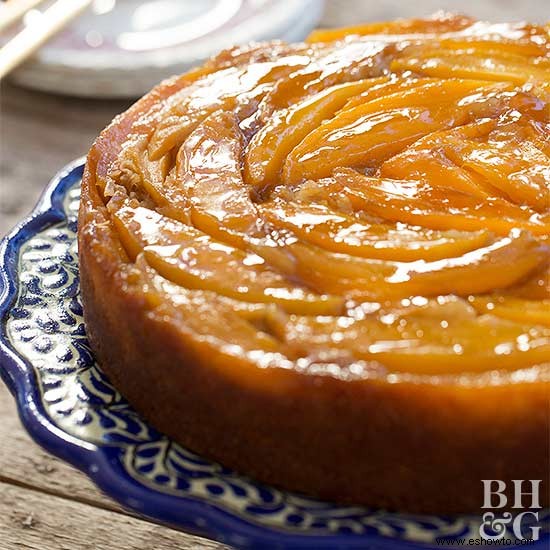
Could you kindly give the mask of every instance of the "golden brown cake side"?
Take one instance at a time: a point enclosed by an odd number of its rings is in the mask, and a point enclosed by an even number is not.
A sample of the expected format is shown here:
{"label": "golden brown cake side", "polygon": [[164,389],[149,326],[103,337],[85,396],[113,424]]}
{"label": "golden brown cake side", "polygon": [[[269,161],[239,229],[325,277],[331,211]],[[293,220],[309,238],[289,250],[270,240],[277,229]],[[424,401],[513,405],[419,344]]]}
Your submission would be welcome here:
{"label": "golden brown cake side", "polygon": [[[314,35],[317,45],[253,47],[224,54],[201,69],[161,85],[105,129],[90,151],[83,181],[79,228],[81,286],[88,337],[102,369],[133,406],[157,428],[191,450],[267,483],[336,501],[408,511],[446,513],[479,510],[483,500],[481,479],[549,479],[550,342],[547,328],[548,258],[548,182],[522,165],[514,188],[503,194],[494,187],[500,180],[486,170],[481,180],[472,172],[443,172],[448,165],[431,163],[434,152],[453,151],[472,167],[486,166],[467,155],[502,142],[501,154],[517,155],[514,143],[529,143],[532,159],[547,158],[549,114],[539,82],[521,83],[523,70],[514,55],[537,59],[536,70],[546,71],[540,28],[524,27],[515,52],[505,36],[499,39],[509,67],[500,84],[489,83],[491,74],[454,80],[421,72],[448,69],[447,56],[462,41],[491,57],[496,46],[466,32],[474,22],[463,17],[438,21],[396,23],[355,29],[359,38],[332,43],[342,35]],[[345,139],[334,152],[319,146],[343,138],[339,118],[355,123],[357,118],[395,111],[401,96],[417,107],[450,98],[429,120],[441,121],[410,136],[408,126],[393,127],[408,137],[377,144],[371,129],[364,133],[374,153],[368,158]],[[170,260],[185,256],[184,236],[209,244],[199,262],[220,250],[249,251],[242,266],[264,261],[275,275],[255,270],[247,293],[235,296],[231,286],[213,276],[202,289],[193,270],[172,270]],[[200,82],[214,72],[237,70],[241,62],[270,73],[243,101],[218,98],[223,112],[203,113]],[[302,198],[302,211],[354,222],[339,232],[313,223],[304,230],[287,209]],[[319,76],[303,58],[326,59],[345,48],[354,61]],[[225,217],[192,186],[219,191],[218,174],[224,174]],[[281,251],[299,261],[331,260],[331,266],[290,273]],[[270,303],[254,285],[265,278],[280,289]],[[392,328],[403,320],[403,337],[413,351],[404,356]],[[398,34],[414,33],[420,45],[399,46]],[[188,112],[202,119],[192,130],[180,127]],[[265,101],[265,87],[279,73],[280,84]],[[296,144],[280,113],[292,120],[291,130],[305,133]],[[265,226],[278,228],[276,245],[266,240]],[[368,286],[356,273],[368,268],[376,282]],[[363,224],[363,241],[344,238]],[[379,242],[395,239],[394,247],[370,246],[367,237]],[[420,169],[434,188],[419,189]],[[417,181],[403,178],[413,162]],[[440,201],[457,210],[446,218]],[[262,227],[247,225],[249,217],[264,220]],[[338,204],[317,202],[319,196],[339,199]],[[417,49],[429,39],[432,54]],[[540,496],[548,506],[548,486],[543,486]],[[335,323],[328,342],[324,323]],[[446,223],[458,224],[453,233],[444,233]],[[289,143],[271,141],[273,136],[287,136]],[[206,161],[193,165],[197,149]],[[410,218],[393,224],[392,214]],[[437,44],[423,35],[436,32]],[[326,143],[323,128],[334,133]],[[402,208],[404,195],[413,207]],[[444,175],[446,187],[436,187]],[[414,229],[419,221],[429,229]],[[433,271],[421,271],[427,261]]]}

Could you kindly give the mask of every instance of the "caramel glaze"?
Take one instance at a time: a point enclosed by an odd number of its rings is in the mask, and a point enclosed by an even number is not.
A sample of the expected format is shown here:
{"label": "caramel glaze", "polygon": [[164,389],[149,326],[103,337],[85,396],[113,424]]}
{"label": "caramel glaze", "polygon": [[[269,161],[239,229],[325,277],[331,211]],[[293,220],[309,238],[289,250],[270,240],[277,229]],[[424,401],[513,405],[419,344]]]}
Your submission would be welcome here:
{"label": "caramel glaze", "polygon": [[[523,24],[489,24],[451,15],[314,32],[306,43],[290,45],[276,42],[226,50],[196,70],[161,84],[103,132],[90,152],[84,181],[79,234],[83,295],[91,341],[105,369],[140,411],[177,441],[267,481],[327,498],[413,510],[449,511],[480,508],[481,478],[548,476],[547,453],[550,361],[550,39],[548,27]],[[464,497],[435,494],[454,477],[462,480]],[[463,463],[490,441],[496,446],[478,466]],[[200,428],[181,420],[181,414],[203,424]],[[271,464],[258,465],[278,446]],[[523,466],[511,464],[521,449]],[[222,434],[233,429],[234,444]],[[190,404],[178,403],[178,390]],[[339,434],[318,435],[330,427]]]}

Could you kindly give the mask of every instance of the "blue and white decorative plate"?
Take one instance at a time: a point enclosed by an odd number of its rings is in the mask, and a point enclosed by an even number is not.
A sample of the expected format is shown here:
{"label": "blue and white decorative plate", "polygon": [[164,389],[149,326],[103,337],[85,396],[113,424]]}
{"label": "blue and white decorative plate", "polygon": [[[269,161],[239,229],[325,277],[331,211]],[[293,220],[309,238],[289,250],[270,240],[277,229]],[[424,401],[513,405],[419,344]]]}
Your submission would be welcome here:
{"label": "blue and white decorative plate", "polygon": [[[206,461],[174,443],[147,425],[111,385],[96,364],[87,342],[79,294],[76,234],[76,221],[83,164],[81,160],[70,165],[54,178],[31,216],[17,227],[0,245],[0,374],[15,395],[23,424],[36,441],[50,452],[80,468],[107,494],[128,508],[165,523],[213,538],[236,547],[321,549],[326,548],[396,549],[437,547],[459,538],[479,538],[480,516],[445,517],[405,515],[355,507],[345,507],[314,500],[259,484],[217,464]],[[542,529],[539,541],[528,545],[533,550],[548,549],[550,541],[550,510],[540,514]]]}

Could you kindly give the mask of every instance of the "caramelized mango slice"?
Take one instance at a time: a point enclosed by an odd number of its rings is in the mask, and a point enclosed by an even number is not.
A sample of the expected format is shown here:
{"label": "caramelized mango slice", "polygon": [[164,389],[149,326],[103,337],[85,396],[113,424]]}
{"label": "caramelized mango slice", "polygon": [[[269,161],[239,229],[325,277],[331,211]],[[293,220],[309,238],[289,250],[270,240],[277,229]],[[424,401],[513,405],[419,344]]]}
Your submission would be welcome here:
{"label": "caramelized mango slice", "polygon": [[341,350],[342,357],[378,361],[392,372],[438,375],[507,369],[511,371],[550,361],[550,328],[535,326],[508,321],[489,315],[471,319],[456,319],[440,320],[424,316],[404,315],[387,315],[383,316],[370,316],[360,320],[353,320],[348,317],[314,319],[302,316],[289,316],[285,322],[274,318],[272,330],[292,348],[302,355],[327,353],[331,350]]}
{"label": "caramelized mango slice", "polygon": [[[385,160],[396,154],[421,137],[432,132],[470,122],[478,94],[491,92],[483,82],[471,80],[448,80],[427,83],[421,86],[379,98],[340,113],[314,130],[297,145],[288,156],[283,169],[283,182],[290,184],[297,183],[305,179],[317,179],[330,176],[335,168],[346,166],[358,166],[377,167]],[[483,106],[476,104],[477,110],[485,111],[487,116],[500,107],[487,99]],[[496,89],[503,86],[495,84]]]}
{"label": "caramelized mango slice", "polygon": [[324,120],[330,117],[345,104],[349,97],[357,94],[374,85],[374,81],[364,80],[356,82],[347,83],[331,87],[287,109],[280,111],[254,136],[247,148],[244,165],[244,176],[248,184],[258,189],[266,188],[277,183],[281,168],[288,154],[298,143]]}
{"label": "caramelized mango slice", "polygon": [[233,345],[239,346],[244,350],[252,350],[277,351],[280,347],[280,342],[258,328],[253,322],[265,317],[265,305],[242,302],[222,296],[210,291],[189,289],[175,284],[164,278],[148,265],[141,253],[136,260],[136,266],[139,270],[139,275],[143,280],[143,287],[147,300],[152,308],[172,309],[179,314],[184,314],[184,324],[199,334],[208,334],[211,339],[217,339],[220,345],[229,342]]}
{"label": "caramelized mango slice", "polygon": [[528,300],[550,300],[550,262],[540,270],[534,273],[532,277],[520,284],[507,290],[503,294]]}
{"label": "caramelized mango slice", "polygon": [[414,295],[431,296],[442,294],[454,294],[465,296],[508,287],[522,280],[548,261],[550,249],[540,243],[527,233],[513,230],[509,237],[500,238],[493,243],[457,257],[434,261],[396,262],[361,258],[332,253],[298,242],[287,242],[274,246],[256,244],[253,249],[269,263],[289,276],[296,278],[321,293],[344,294],[357,300],[397,299]]}
{"label": "caramelized mango slice", "polygon": [[276,310],[277,306],[271,304],[246,302],[219,295],[212,291],[204,290],[189,289],[176,284],[163,277],[148,264],[141,252],[136,259],[135,265],[139,273],[139,277],[143,278],[143,289],[151,306],[156,307],[168,302],[176,308],[193,303],[213,304],[218,307],[226,309],[239,317],[257,325],[262,323],[270,309]]}
{"label": "caramelized mango slice", "polygon": [[258,206],[259,213],[269,224],[277,229],[282,228],[289,230],[302,241],[308,242],[330,251],[368,258],[387,259],[397,261],[425,260],[429,261],[458,256],[464,253],[481,247],[489,243],[490,235],[487,231],[467,232],[450,231],[444,232],[410,227],[375,223],[367,224],[340,212],[334,211],[320,204],[310,204],[277,200]]}
{"label": "caramelized mango slice", "polygon": [[208,290],[235,299],[257,303],[275,303],[290,311],[306,312],[313,315],[329,315],[341,310],[343,302],[340,298],[315,294],[302,287],[289,283],[284,277],[270,269],[261,257],[215,241],[200,231],[164,217],[155,212],[142,207],[135,208],[124,206],[114,214],[113,220],[122,243],[132,258],[143,252],[146,261],[163,277],[186,288]]}
{"label": "caramelized mango slice", "polygon": [[[423,19],[398,19],[394,21],[370,23],[342,28],[332,29],[321,29],[313,31],[306,40],[311,43],[320,42],[326,42],[340,40],[350,36],[359,35],[406,35],[393,38],[396,39],[410,39],[412,35],[433,35],[439,33],[458,31],[471,26],[475,20],[464,16],[456,15],[446,15],[442,17]],[[374,36],[370,38],[378,38]]]}
{"label": "caramelized mango slice", "polygon": [[413,180],[409,181],[369,178],[353,170],[340,170],[335,174],[335,178],[324,183],[324,193],[328,196],[340,193],[348,197],[356,210],[363,210],[387,220],[399,221],[434,229],[452,229],[470,231],[486,229],[500,235],[507,235],[513,228],[522,228],[536,235],[544,236],[550,234],[550,215],[538,213],[530,208],[512,204],[503,199],[495,198],[482,200],[442,187],[433,188],[426,184]]}
{"label": "caramelized mango slice", "polygon": [[354,108],[376,99],[387,97],[395,97],[395,94],[399,94],[427,84],[438,82],[438,79],[426,78],[414,78],[410,77],[404,78],[392,75],[389,77],[382,77],[375,79],[371,79],[373,85],[362,93],[349,99],[342,108],[342,111],[349,111]]}
{"label": "caramelized mango slice", "polygon": [[243,234],[255,231],[257,222],[257,212],[249,197],[249,191],[242,178],[240,170],[241,157],[243,150],[243,137],[234,114],[220,111],[207,118],[187,139],[180,149],[177,156],[175,177],[169,189],[169,195],[172,207],[187,209],[193,225],[216,239],[238,245],[242,243]]}
{"label": "caramelized mango slice", "polygon": [[498,296],[480,296],[472,297],[470,303],[481,313],[489,313],[498,317],[515,321],[525,324],[550,326],[550,299],[537,301],[523,299],[510,296]]}
{"label": "caramelized mango slice", "polygon": [[452,49],[425,49],[423,51],[416,48],[408,55],[404,54],[391,62],[391,71],[412,71],[416,74],[441,78],[465,78],[502,81],[506,80],[520,85],[530,81],[536,81],[547,82],[550,78],[550,63],[544,58],[536,58],[525,56],[518,56],[504,52],[485,53],[485,55],[471,54],[467,50],[459,51]]}
{"label": "caramelized mango slice", "polygon": [[307,97],[339,84],[377,77],[382,77],[388,67],[394,47],[372,41],[359,43],[346,43],[336,51],[332,48],[317,47],[312,48],[310,63],[275,83],[273,87],[264,97],[258,107],[258,112],[252,116],[250,120],[243,121],[243,125],[254,129],[255,123],[261,125],[267,122],[279,110],[288,108],[306,99]]}

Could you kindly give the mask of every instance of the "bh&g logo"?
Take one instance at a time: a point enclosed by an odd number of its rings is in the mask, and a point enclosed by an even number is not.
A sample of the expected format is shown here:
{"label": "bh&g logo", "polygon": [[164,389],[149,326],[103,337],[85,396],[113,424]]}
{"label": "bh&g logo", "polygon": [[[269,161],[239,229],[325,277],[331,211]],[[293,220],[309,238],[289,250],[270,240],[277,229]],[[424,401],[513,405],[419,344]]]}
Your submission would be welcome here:
{"label": "bh&g logo", "polygon": [[[500,540],[506,535],[506,527],[508,524],[517,540],[530,540],[535,541],[539,540],[540,526],[528,526],[528,529],[524,529],[526,523],[532,523],[539,520],[539,513],[532,510],[540,509],[539,494],[541,480],[512,480],[514,491],[514,499],[513,506],[508,507],[514,510],[528,510],[515,514],[506,511],[500,515],[490,512],[483,513],[480,535],[484,540]],[[508,498],[505,493],[506,483],[501,480],[482,480],[484,491],[484,500],[483,509],[502,509],[508,505]],[[530,482],[530,489],[525,490],[524,483],[527,487]],[[527,536],[523,531],[528,531]],[[527,506],[523,505],[525,500]]]}

